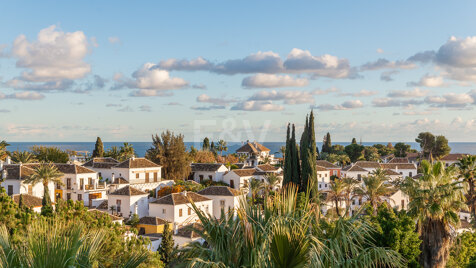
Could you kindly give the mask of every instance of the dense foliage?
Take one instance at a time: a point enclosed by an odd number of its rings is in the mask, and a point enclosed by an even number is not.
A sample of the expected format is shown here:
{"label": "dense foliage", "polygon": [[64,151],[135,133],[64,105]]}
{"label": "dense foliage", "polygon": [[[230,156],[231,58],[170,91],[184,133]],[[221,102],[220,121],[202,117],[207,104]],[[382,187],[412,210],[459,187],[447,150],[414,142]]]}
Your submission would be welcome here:
{"label": "dense foliage", "polygon": [[103,143],[100,137],[97,137],[96,144],[95,142],[95,147],[92,154],[92,157],[103,157],[104,155],[104,148]]}

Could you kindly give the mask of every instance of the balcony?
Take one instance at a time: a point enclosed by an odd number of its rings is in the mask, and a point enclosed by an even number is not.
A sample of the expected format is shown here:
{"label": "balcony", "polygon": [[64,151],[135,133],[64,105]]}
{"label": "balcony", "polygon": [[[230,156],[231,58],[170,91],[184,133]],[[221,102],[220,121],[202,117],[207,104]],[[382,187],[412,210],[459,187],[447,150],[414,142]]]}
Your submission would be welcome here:
{"label": "balcony", "polygon": [[97,187],[95,188],[98,189],[105,189],[106,187],[105,181],[104,183],[98,183]]}
{"label": "balcony", "polygon": [[85,185],[85,190],[94,190],[94,188],[95,190],[94,185],[90,184],[92,185],[87,184],[89,185]]}

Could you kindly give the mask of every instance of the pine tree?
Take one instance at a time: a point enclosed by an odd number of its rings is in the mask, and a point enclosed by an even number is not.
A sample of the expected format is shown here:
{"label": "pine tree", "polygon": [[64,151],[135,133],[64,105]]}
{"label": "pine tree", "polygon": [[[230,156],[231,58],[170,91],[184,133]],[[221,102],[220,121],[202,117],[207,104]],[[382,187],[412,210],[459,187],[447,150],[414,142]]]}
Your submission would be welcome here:
{"label": "pine tree", "polygon": [[103,157],[104,155],[104,147],[102,141],[100,137],[97,137],[96,144],[95,142],[95,147],[93,151],[92,157]]}
{"label": "pine tree", "polygon": [[323,140],[322,151],[323,152],[330,154],[332,151],[332,146],[331,137],[329,132],[327,132],[327,133]]}
{"label": "pine tree", "polygon": [[174,241],[172,236],[172,232],[171,232],[169,227],[169,223],[165,223],[164,228],[164,230],[162,234],[162,239],[161,243],[158,248],[157,251],[160,255],[161,256],[161,260],[166,264],[170,263],[172,260],[174,256],[173,257],[174,245]]}
{"label": "pine tree", "polygon": [[292,127],[292,131],[291,144],[292,148],[291,152],[292,156],[291,162],[292,160],[292,169],[291,167],[292,175],[292,179],[291,177],[292,182],[298,186],[301,184],[301,175],[300,162],[299,151],[298,146],[296,142],[295,131],[295,126],[293,123]]}
{"label": "pine tree", "polygon": [[286,142],[286,146],[284,158],[284,172],[283,185],[285,185],[291,182],[292,182],[292,149],[290,137],[290,125],[288,122],[287,131]]}

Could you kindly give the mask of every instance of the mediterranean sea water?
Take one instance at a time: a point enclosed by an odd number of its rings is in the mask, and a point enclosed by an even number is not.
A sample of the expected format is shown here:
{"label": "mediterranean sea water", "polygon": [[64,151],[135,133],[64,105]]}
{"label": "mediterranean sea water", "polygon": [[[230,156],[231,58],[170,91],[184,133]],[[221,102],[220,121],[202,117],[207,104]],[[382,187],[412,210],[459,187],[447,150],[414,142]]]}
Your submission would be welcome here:
{"label": "mediterranean sea water", "polygon": [[[55,146],[64,150],[85,151],[92,152],[94,148],[95,142],[9,142],[10,146],[6,149],[10,151],[20,150],[21,151],[28,150],[32,145]],[[452,153],[459,153],[476,154],[476,142],[448,142]],[[151,147],[152,143],[150,142],[129,142],[134,148],[137,156],[142,157],[145,155],[147,149]],[[271,150],[270,154],[275,154],[278,158],[280,155],[279,150],[281,146],[286,144],[282,142],[262,142],[262,144]],[[228,142],[228,151],[223,154],[232,153],[243,144],[240,142]],[[113,146],[120,147],[123,143],[121,142],[104,142],[105,151]],[[200,143],[184,142],[188,149],[192,146],[198,148],[202,147]],[[375,144],[382,144],[386,145],[389,142],[363,142],[362,145],[369,146]],[[410,144],[413,149],[419,150],[419,144],[415,142],[407,142],[405,143]],[[336,142],[332,144],[348,145],[350,143],[340,142]],[[320,151],[322,147],[322,142],[318,142],[317,145]],[[396,142],[392,142],[394,145]]]}

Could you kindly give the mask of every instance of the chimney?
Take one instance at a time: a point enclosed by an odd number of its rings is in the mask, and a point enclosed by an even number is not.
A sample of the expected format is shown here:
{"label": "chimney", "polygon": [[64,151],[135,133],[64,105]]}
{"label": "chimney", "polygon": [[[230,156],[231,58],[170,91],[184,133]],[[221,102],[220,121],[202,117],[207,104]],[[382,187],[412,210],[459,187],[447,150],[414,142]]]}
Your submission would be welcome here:
{"label": "chimney", "polygon": [[5,180],[7,177],[7,173],[6,169],[3,169],[2,174],[2,180]]}
{"label": "chimney", "polygon": [[11,164],[11,157],[9,156],[7,156],[6,160],[6,164]]}
{"label": "chimney", "polygon": [[187,196],[187,191],[184,191],[180,193],[184,196]]}
{"label": "chimney", "polygon": [[115,183],[115,175],[116,174],[112,173],[111,178],[111,183]]}
{"label": "chimney", "polygon": [[178,225],[174,223],[173,229],[174,235],[177,235],[178,233]]}
{"label": "chimney", "polygon": [[0,170],[3,170],[4,163],[1,159],[0,162]]}

